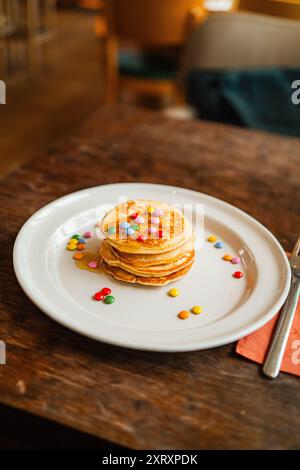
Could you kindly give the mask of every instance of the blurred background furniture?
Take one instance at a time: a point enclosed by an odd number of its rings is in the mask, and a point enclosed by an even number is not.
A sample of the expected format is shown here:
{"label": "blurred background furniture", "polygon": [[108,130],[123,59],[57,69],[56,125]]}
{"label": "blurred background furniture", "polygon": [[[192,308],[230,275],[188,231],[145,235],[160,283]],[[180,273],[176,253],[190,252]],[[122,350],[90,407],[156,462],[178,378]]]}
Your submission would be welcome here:
{"label": "blurred background furniture", "polygon": [[294,19],[300,19],[300,0],[233,0],[233,10],[246,11],[252,12],[285,18]]}
{"label": "blurred background furniture", "polygon": [[43,63],[47,53],[55,53],[54,48],[55,44],[54,40],[56,36],[56,0],[1,0],[0,5],[1,28],[2,46],[4,50],[3,55],[4,69],[3,76],[9,79],[21,75],[36,71]]}
{"label": "blurred background furniture", "polygon": [[[243,12],[229,13],[218,13],[210,15],[205,22],[196,28],[190,36],[186,50],[185,65],[187,77],[187,85],[189,101],[197,110],[198,115],[202,118],[258,128],[290,135],[300,135],[300,107],[295,106],[291,100],[292,91],[291,86],[292,82],[300,77],[300,57],[297,45],[300,40],[300,21],[277,17]],[[298,7],[300,13],[300,3]]]}
{"label": "blurred background furniture", "polygon": [[106,11],[108,27],[108,34],[104,36],[106,88],[106,102],[115,102],[123,92],[129,92],[135,95],[150,95],[175,102],[182,101],[183,91],[180,80],[181,60],[181,54],[188,30],[194,22],[202,20],[205,16],[202,0],[137,0],[112,0],[107,3]]}

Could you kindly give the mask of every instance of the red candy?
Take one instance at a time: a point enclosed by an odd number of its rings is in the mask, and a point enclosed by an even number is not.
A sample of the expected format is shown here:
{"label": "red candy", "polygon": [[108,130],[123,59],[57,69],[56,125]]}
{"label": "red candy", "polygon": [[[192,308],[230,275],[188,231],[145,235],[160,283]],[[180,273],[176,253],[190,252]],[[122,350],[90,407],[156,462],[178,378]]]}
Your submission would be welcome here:
{"label": "red candy", "polygon": [[159,238],[163,238],[163,231],[161,230],[158,231],[158,236]]}
{"label": "red candy", "polygon": [[237,271],[233,273],[233,277],[237,278],[241,278],[243,277],[243,273],[241,271]]}
{"label": "red candy", "polygon": [[138,213],[137,212],[132,214],[131,213],[130,218],[134,220],[135,219],[138,217]]}
{"label": "red candy", "polygon": [[105,296],[102,292],[97,292],[94,296],[94,300],[99,301],[103,300]]}
{"label": "red candy", "polygon": [[146,239],[144,235],[140,235],[137,237],[137,241],[142,242],[146,240]]}
{"label": "red candy", "polygon": [[111,293],[111,289],[107,287],[103,287],[105,288],[102,288],[101,293],[105,296],[109,295]]}

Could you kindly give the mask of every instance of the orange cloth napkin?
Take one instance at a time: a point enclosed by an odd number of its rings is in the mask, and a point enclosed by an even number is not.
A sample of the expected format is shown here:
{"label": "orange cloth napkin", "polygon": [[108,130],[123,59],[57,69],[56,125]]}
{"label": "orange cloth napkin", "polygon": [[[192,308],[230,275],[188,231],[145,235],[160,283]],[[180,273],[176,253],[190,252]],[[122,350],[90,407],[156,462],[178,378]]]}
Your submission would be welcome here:
{"label": "orange cloth napkin", "polygon": [[[277,314],[274,318],[263,327],[253,333],[238,341],[236,348],[236,352],[241,355],[258,363],[263,363],[270,343],[279,314]],[[300,376],[300,301],[299,299],[293,323],[287,344],[286,349],[281,367],[281,371],[287,372],[295,375]]]}

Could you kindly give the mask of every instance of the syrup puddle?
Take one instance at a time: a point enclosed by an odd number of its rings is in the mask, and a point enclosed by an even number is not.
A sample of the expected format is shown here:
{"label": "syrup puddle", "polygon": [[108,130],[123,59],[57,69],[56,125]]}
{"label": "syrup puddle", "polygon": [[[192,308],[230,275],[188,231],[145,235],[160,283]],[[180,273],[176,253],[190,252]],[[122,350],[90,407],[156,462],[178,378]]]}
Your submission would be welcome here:
{"label": "syrup puddle", "polygon": [[[75,264],[77,268],[87,271],[99,274],[106,274],[106,272],[100,260],[100,256],[90,251],[84,251],[84,256],[83,258],[79,260],[75,260]],[[88,266],[88,263],[92,261],[97,261],[98,264],[96,268],[92,268]]]}

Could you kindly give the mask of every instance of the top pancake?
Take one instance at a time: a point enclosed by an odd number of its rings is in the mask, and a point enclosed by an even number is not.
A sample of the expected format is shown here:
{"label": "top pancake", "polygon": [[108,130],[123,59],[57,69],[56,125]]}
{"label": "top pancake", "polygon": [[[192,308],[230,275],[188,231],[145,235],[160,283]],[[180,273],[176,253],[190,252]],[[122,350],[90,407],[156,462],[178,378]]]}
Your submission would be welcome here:
{"label": "top pancake", "polygon": [[[186,243],[190,238],[192,234],[192,228],[190,224],[179,210],[165,203],[159,201],[138,199],[125,202],[118,205],[104,216],[101,226],[101,230],[111,245],[121,252],[140,254],[154,254],[167,252],[178,248]],[[122,229],[122,222],[127,222],[132,225],[138,225],[138,229],[132,235],[128,235],[126,230]],[[135,220],[134,215],[138,214],[141,219]],[[143,236],[143,241],[139,241],[139,236]],[[115,229],[115,233],[111,233],[111,228]],[[156,217],[156,210],[161,215]],[[150,233],[151,226],[155,233]]]}

